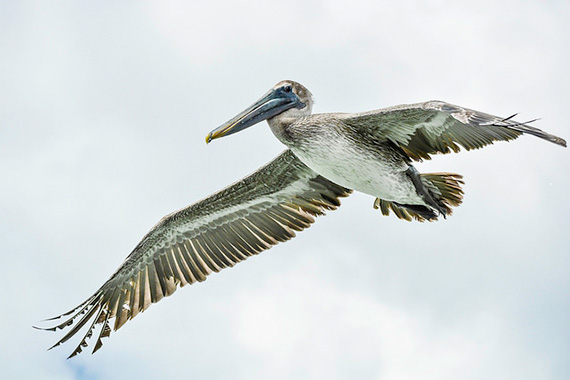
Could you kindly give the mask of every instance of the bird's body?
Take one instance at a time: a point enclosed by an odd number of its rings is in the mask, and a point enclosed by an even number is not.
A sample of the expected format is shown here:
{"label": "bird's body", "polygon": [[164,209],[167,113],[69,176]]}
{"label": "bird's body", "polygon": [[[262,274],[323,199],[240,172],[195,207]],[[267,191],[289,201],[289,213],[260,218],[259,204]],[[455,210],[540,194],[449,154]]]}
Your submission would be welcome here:
{"label": "bird's body", "polygon": [[307,166],[324,177],[339,185],[383,199],[397,201],[406,204],[423,204],[424,202],[418,194],[410,178],[405,173],[410,165],[399,151],[388,143],[364,138],[348,125],[342,122],[343,114],[318,114],[282,122],[270,120],[269,125],[276,136]]}
{"label": "bird's body", "polygon": [[361,113],[312,114],[312,95],[304,86],[292,81],[281,81],[251,107],[207,135],[206,142],[237,132],[266,119],[273,133],[288,148],[275,159],[251,175],[186,208],[166,216],[144,237],[110,279],[82,304],[55,319],[68,317],[48,331],[70,327],[68,333],[52,347],[65,342],[85,326],[89,326],[87,332],[71,356],[80,353],[97,326],[101,326],[94,350],[101,348],[101,339],[110,335],[112,319],[115,330],[165,296],[171,295],[178,287],[204,280],[209,274],[234,265],[281,242],[291,238],[314,222],[313,217],[340,206],[340,199],[355,190],[377,197],[373,205],[387,215],[391,210],[401,219],[433,220],[451,214],[451,208],[460,204],[462,199],[461,175],[448,173],[419,174],[412,163],[439,154],[458,152],[461,146],[467,150],[479,148],[500,140],[513,140],[525,132],[566,147],[564,140],[523,123],[490,115],[439,101],[397,106]]}

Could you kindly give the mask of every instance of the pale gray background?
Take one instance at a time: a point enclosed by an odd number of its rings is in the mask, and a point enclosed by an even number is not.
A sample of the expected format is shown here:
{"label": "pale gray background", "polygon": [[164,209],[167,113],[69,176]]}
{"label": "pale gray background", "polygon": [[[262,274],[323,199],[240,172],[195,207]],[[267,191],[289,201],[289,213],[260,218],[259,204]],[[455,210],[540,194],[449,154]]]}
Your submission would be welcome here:
{"label": "pale gray background", "polygon": [[45,352],[60,334],[32,330],[31,325],[76,306],[101,285],[148,230],[165,214],[189,204],[252,172],[284,149],[264,124],[206,146],[204,135],[253,102],[280,79],[294,79],[306,85],[316,97],[315,112],[367,110],[402,103],[439,99],[504,116],[520,111],[520,121],[541,117],[536,126],[568,139],[570,12],[569,1],[286,1],[199,1],[70,2],[0,1],[0,164],[1,250],[0,372],[1,379],[391,379],[570,379],[570,323],[569,150],[528,136],[473,152],[443,156],[418,166],[421,171],[452,171],[465,175],[465,200],[452,217],[435,223],[408,223],[372,210],[373,197],[357,194],[296,238],[196,286],[184,288],[112,334],[100,352],[65,361],[77,342]]}

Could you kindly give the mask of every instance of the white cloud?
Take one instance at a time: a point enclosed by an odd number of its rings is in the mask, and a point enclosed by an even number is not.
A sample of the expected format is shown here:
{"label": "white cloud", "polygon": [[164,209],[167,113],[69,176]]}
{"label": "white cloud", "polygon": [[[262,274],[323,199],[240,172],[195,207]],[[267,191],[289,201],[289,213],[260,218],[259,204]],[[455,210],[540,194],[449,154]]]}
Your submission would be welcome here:
{"label": "white cloud", "polygon": [[[232,317],[237,344],[257,357],[260,363],[255,370],[244,374],[243,378],[292,378],[302,373],[304,378],[322,378],[339,379],[354,373],[363,378],[392,379],[437,379],[460,378],[467,379],[511,377],[524,378],[530,375],[537,378],[545,378],[550,374],[543,364],[544,358],[529,353],[517,346],[516,338],[510,336],[508,327],[504,326],[504,316],[492,311],[480,310],[450,325],[439,320],[427,310],[398,309],[387,305],[376,298],[344,290],[339,285],[319,280],[310,266],[272,277],[257,289],[244,292],[222,308],[225,314]],[[510,363],[513,356],[526,363],[524,369]]]}

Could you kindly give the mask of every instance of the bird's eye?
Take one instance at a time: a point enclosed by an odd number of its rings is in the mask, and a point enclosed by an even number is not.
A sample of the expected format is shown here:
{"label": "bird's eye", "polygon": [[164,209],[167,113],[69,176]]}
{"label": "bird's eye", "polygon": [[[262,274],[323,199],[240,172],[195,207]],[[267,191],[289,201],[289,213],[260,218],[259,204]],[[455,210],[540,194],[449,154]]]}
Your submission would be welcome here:
{"label": "bird's eye", "polygon": [[285,85],[283,88],[283,89],[286,93],[290,93],[292,90],[292,86],[290,85]]}

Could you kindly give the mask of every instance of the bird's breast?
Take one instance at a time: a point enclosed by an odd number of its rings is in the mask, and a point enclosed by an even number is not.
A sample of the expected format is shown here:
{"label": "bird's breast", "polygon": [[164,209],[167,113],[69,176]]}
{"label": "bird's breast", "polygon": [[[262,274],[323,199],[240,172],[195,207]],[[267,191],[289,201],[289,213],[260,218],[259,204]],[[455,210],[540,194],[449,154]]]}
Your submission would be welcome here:
{"label": "bird's breast", "polygon": [[413,185],[405,173],[408,167],[402,156],[392,147],[368,141],[356,140],[351,136],[330,130],[318,136],[313,133],[309,142],[306,138],[289,147],[297,157],[310,168],[324,177],[342,186],[366,193],[387,200],[396,200],[401,201],[415,199],[417,196]]}

